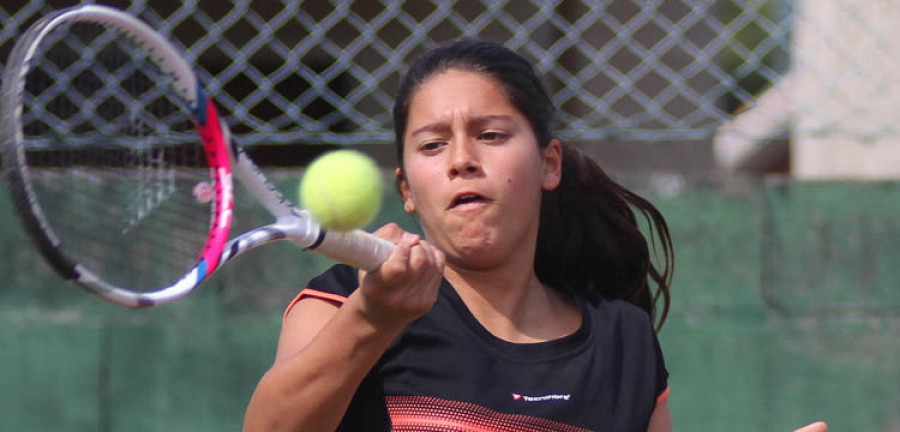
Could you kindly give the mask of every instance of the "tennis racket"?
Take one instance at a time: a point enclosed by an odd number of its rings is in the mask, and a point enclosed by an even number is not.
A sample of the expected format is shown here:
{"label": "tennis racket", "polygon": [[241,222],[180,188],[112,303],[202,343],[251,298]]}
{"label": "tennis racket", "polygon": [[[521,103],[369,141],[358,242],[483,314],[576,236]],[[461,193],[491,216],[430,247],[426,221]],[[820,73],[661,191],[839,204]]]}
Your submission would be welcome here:
{"label": "tennis racket", "polygon": [[[361,230],[329,231],[283,197],[242,150],[231,143],[228,126],[220,119],[213,101],[206,96],[190,65],[168,41],[142,21],[122,11],[98,5],[85,5],[55,12],[33,24],[17,42],[7,61],[2,83],[2,115],[0,152],[2,170],[15,210],[31,240],[54,270],[103,300],[130,307],[146,307],[172,302],[191,292],[225,263],[249,250],[277,240],[290,240],[302,247],[365,270],[376,269],[392,251],[393,244]],[[273,216],[275,222],[229,239],[234,204],[233,177]]]}

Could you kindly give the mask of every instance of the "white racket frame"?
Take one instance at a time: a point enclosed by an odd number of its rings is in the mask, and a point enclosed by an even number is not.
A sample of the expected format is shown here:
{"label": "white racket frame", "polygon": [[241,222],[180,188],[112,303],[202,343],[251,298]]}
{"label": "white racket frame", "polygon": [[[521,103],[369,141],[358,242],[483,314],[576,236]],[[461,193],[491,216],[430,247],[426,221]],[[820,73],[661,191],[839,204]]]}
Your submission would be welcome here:
{"label": "white racket frame", "polygon": [[293,205],[266,178],[245,152],[233,145],[228,127],[218,116],[213,105],[206,96],[191,67],[174,46],[146,23],[125,12],[105,6],[88,4],[60,11],[33,24],[17,44],[10,57],[23,56],[19,70],[7,69],[3,82],[3,97],[21,97],[29,64],[42,40],[58,26],[71,22],[95,22],[114,27],[124,33],[137,45],[147,49],[153,62],[174,79],[173,88],[193,113],[199,129],[207,128],[207,134],[219,134],[222,138],[214,140],[228,159],[213,176],[217,182],[216,213],[211,230],[227,237],[230,229],[233,194],[232,174],[275,219],[274,223],[249,231],[226,242],[220,240],[206,243],[213,250],[204,253],[190,270],[171,285],[150,291],[136,291],[109,283],[71,257],[58,249],[59,242],[34,196],[25,161],[20,107],[13,113],[3,113],[3,147],[18,147],[13,151],[4,151],[5,159],[3,170],[10,183],[20,183],[17,198],[28,200],[28,205],[17,211],[32,213],[22,218],[27,230],[48,262],[65,278],[72,280],[91,294],[115,304],[130,307],[147,307],[170,303],[183,297],[195,289],[214,272],[232,259],[252,249],[274,241],[289,240],[301,247],[365,270],[375,270],[391,253],[394,244],[361,230],[341,231],[326,231],[305,211]]}

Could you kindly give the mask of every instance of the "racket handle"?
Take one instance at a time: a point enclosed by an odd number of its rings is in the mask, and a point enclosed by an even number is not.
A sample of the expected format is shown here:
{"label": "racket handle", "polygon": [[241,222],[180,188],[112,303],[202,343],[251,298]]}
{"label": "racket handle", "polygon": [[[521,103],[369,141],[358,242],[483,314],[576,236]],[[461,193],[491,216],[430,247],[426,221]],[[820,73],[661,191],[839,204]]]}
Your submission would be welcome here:
{"label": "racket handle", "polygon": [[386,260],[395,247],[391,242],[361,230],[356,229],[348,231],[326,231],[323,240],[314,250],[318,253],[357,268],[368,271],[375,270]]}

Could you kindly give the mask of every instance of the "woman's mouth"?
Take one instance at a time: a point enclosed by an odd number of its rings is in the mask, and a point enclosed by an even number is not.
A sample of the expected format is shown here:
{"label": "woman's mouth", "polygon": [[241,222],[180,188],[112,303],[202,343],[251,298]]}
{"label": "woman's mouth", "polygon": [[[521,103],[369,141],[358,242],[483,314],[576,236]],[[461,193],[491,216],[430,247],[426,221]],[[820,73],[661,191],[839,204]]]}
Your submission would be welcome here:
{"label": "woman's mouth", "polygon": [[456,195],[451,202],[449,209],[460,208],[469,208],[490,202],[491,200],[479,194],[470,192],[467,192]]}

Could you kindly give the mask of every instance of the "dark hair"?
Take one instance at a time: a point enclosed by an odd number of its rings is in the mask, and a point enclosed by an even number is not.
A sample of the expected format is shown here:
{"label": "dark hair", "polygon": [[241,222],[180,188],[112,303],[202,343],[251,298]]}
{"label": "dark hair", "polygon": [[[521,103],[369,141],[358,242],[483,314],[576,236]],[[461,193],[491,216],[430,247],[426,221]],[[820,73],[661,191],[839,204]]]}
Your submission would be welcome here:
{"label": "dark hair", "polygon": [[[592,300],[602,297],[609,299],[623,299],[640,307],[661,327],[668,313],[670,302],[669,288],[674,264],[671,238],[664,217],[651,203],[614,181],[590,158],[573,146],[563,145],[562,181],[556,189],[543,194],[534,270],[542,282],[555,287],[570,289]],[[530,63],[509,49],[491,42],[467,39],[442,46],[428,52],[413,64],[400,84],[393,111],[398,161],[403,161],[403,141],[412,97],[422,83],[430,78],[448,70],[460,70],[480,73],[492,78],[504,88],[511,102],[530,123],[540,147],[545,148],[553,137],[552,124],[555,107]],[[657,243],[653,238],[648,242],[641,230],[635,210],[642,215],[664,256],[661,271],[654,262],[651,251],[656,252]]]}

